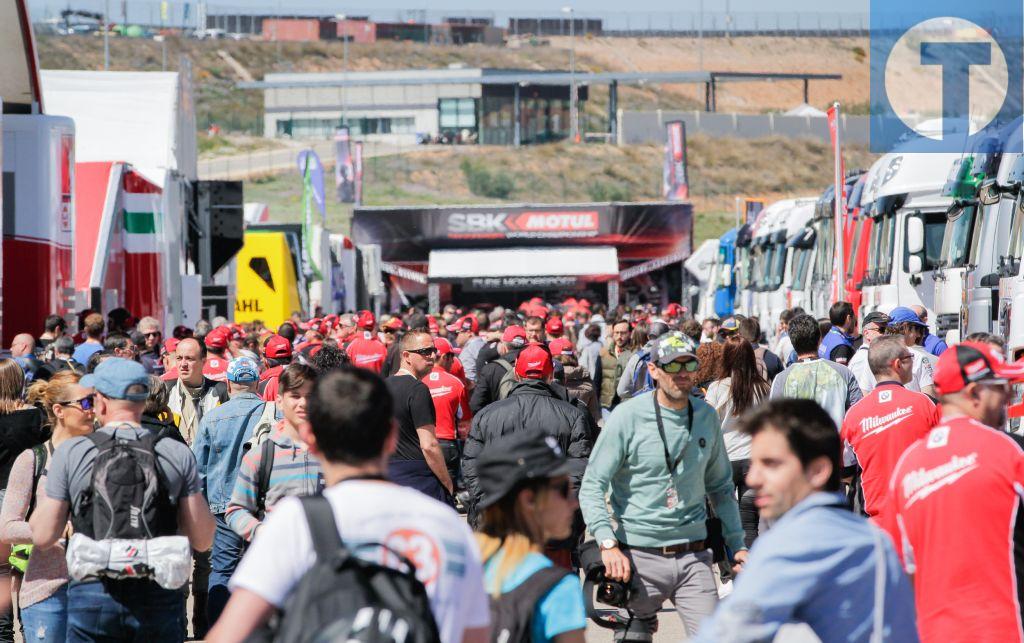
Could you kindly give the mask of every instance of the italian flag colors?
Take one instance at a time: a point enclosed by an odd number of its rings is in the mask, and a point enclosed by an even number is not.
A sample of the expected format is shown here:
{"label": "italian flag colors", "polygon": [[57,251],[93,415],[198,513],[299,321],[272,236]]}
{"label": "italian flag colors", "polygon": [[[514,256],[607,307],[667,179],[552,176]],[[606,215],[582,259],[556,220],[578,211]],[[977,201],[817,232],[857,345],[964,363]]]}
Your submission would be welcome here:
{"label": "italian flag colors", "polygon": [[162,320],[164,313],[164,295],[162,286],[160,244],[162,237],[162,214],[161,210],[162,194],[160,188],[127,167],[122,178],[122,214],[123,246],[125,254],[125,307],[137,317],[151,315]]}

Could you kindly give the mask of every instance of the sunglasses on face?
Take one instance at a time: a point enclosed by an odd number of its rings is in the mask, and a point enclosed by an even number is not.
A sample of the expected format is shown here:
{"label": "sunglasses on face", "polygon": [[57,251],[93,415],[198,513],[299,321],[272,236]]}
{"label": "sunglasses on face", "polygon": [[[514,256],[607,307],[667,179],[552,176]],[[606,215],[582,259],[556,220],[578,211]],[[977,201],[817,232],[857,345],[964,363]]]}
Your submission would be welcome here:
{"label": "sunglasses on face", "polygon": [[95,395],[91,394],[79,399],[70,401],[58,402],[59,405],[64,406],[74,406],[79,408],[83,411],[90,411],[94,409],[94,403]]}
{"label": "sunglasses on face", "polygon": [[145,338],[146,337],[157,337],[161,335],[161,331],[152,331],[154,332],[148,332],[144,333]]}
{"label": "sunglasses on face", "polygon": [[414,353],[424,357],[429,357],[437,354],[437,350],[435,347],[427,347],[419,349],[405,351],[410,353]]}
{"label": "sunglasses on face", "polygon": [[395,329],[389,328],[385,328],[381,331],[385,334],[395,334],[397,331]]}
{"label": "sunglasses on face", "polygon": [[548,488],[553,492],[559,495],[564,499],[568,500],[571,495],[571,488],[569,480],[562,480],[557,482],[552,482],[548,484]]}
{"label": "sunglasses on face", "polygon": [[689,360],[684,362],[675,361],[664,364],[660,364],[659,367],[665,372],[671,374],[678,374],[684,370],[689,373],[697,372],[700,364],[695,360]]}

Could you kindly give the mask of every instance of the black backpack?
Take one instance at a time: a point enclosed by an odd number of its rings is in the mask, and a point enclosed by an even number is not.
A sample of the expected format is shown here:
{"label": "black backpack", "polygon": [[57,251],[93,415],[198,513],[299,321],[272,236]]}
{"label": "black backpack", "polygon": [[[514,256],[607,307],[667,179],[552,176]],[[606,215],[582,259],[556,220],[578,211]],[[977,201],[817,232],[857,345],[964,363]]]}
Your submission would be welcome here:
{"label": "black backpack", "polygon": [[95,540],[116,539],[146,539],[177,534],[176,507],[169,497],[168,486],[158,465],[155,447],[161,436],[146,429],[134,440],[98,431],[86,436],[95,445],[97,452],[94,460],[90,487],[84,493],[78,510],[72,521],[75,530]]}
{"label": "black backpack", "polygon": [[361,547],[384,548],[407,568],[402,570],[367,561],[356,556],[341,540],[329,501],[322,496],[300,497],[318,560],[304,575],[287,601],[280,620],[273,634],[273,641],[293,643],[346,641],[352,643],[440,643],[440,637],[425,587],[415,576],[416,569],[405,557],[379,543],[367,543]]}
{"label": "black backpack", "polygon": [[503,594],[496,599],[492,596],[490,600],[491,622],[491,633],[490,640],[494,643],[530,643],[533,639],[532,633],[533,621],[536,605],[564,578],[571,573],[567,570],[555,566],[539,569],[512,590]]}

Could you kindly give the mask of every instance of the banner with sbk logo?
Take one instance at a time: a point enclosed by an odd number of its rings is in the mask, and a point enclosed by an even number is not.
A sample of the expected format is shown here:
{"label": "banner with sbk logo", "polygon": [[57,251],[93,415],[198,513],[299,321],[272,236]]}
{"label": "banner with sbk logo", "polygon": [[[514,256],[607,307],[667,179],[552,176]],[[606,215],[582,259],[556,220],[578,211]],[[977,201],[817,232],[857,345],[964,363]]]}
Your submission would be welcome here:
{"label": "banner with sbk logo", "polygon": [[518,246],[614,245],[623,259],[648,260],[691,248],[693,220],[692,207],[688,202],[549,204],[542,205],[419,207],[357,207],[354,212],[352,235],[356,245],[380,244],[382,261],[426,262],[430,250],[467,248],[508,247],[511,242]]}

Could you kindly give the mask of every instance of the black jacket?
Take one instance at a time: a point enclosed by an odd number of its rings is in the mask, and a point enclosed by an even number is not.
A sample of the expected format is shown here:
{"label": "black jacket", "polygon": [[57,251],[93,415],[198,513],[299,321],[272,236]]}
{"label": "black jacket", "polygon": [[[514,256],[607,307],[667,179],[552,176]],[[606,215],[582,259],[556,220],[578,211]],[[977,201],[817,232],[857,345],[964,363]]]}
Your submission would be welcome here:
{"label": "black jacket", "polygon": [[481,496],[476,469],[476,459],[486,444],[504,435],[530,427],[539,428],[554,436],[569,459],[574,486],[578,489],[589,457],[592,445],[589,436],[589,429],[585,411],[559,397],[559,392],[547,383],[537,380],[526,380],[515,385],[506,399],[494,402],[473,418],[471,429],[466,440],[462,462],[463,476],[470,494],[470,504],[474,506]]}
{"label": "black jacket", "polygon": [[11,412],[0,416],[0,488],[6,489],[11,469],[16,458],[24,451],[46,441],[51,436],[51,429],[45,412],[40,407],[29,407]]}

